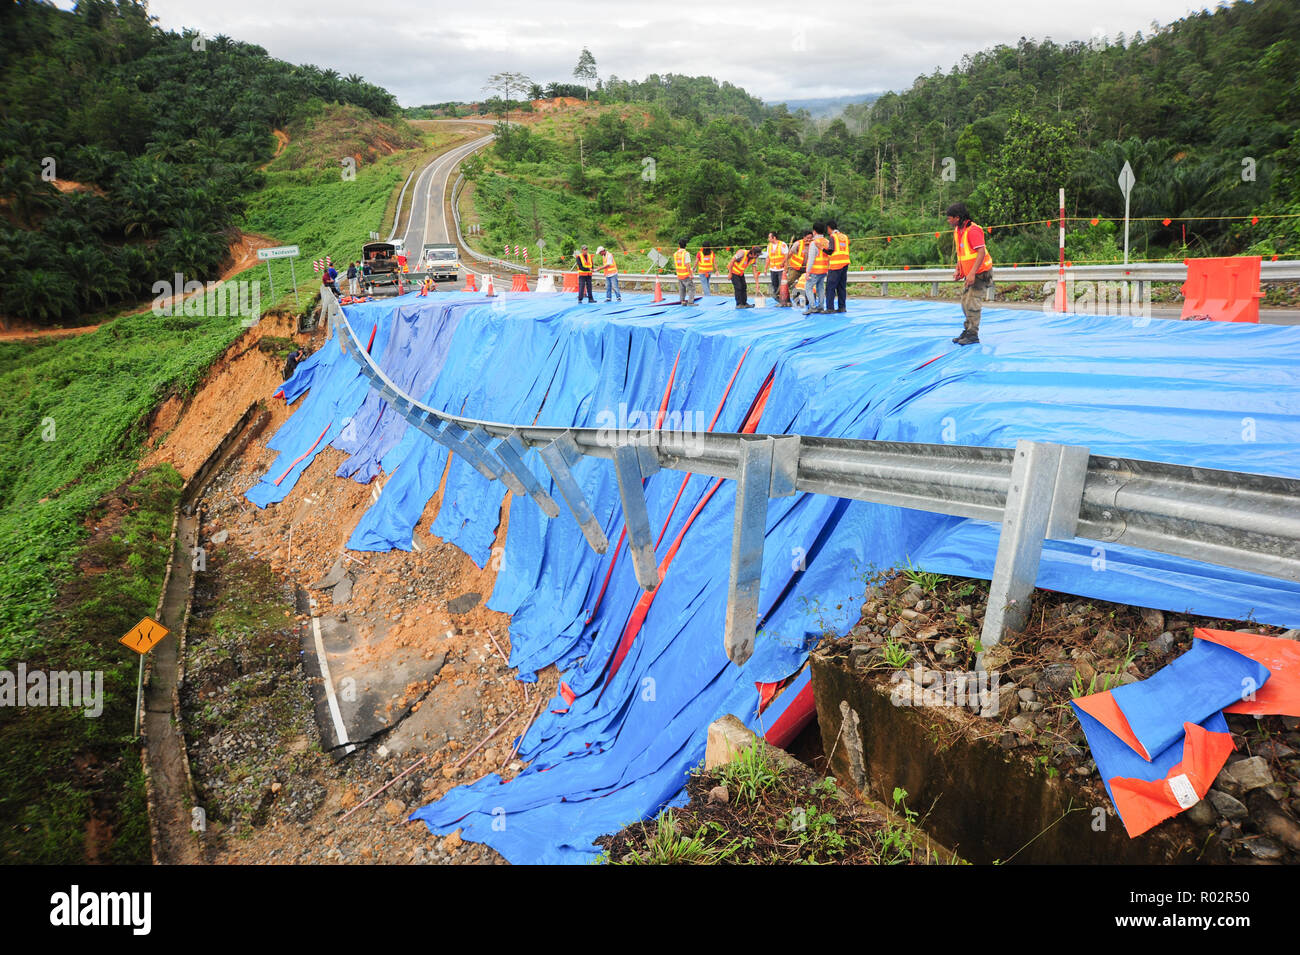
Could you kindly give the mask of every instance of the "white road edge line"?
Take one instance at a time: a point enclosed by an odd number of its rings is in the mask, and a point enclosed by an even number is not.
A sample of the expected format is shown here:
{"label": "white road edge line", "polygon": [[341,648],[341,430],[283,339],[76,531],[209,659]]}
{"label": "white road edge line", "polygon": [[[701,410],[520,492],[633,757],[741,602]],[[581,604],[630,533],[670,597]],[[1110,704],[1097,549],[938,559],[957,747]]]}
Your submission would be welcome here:
{"label": "white road edge line", "polygon": [[338,745],[347,744],[345,753],[353,753],[357,747],[350,744],[333,685],[319,625],[319,618],[315,613],[315,602],[314,597],[311,601],[313,612],[312,618],[314,641],[319,666],[324,683],[328,705],[335,729]]}

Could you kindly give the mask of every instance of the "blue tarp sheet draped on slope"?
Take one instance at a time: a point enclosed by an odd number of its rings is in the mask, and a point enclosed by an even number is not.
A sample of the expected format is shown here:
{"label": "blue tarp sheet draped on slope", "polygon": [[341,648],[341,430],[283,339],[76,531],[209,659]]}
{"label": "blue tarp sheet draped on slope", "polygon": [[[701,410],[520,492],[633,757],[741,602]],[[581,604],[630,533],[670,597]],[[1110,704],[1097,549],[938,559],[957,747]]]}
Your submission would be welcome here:
{"label": "blue tarp sheet draped on slope", "polygon": [[[986,308],[982,345],[959,349],[948,342],[961,323],[956,305],[853,301],[848,316],[801,316],[789,309],[735,311],[728,299],[708,299],[692,308],[651,304],[646,296],[627,296],[622,306],[577,306],[568,296],[512,296],[489,305],[479,296],[439,293],[347,308],[348,319],[363,342],[378,321],[374,353],[385,372],[433,408],[477,418],[555,426],[636,428],[657,411],[676,362],[669,407],[704,431],[738,367],[715,430],[737,431],[770,372],[773,385],[757,431],[1008,447],[1020,438],[1086,445],[1095,453],[1300,477],[1300,397],[1293,370],[1300,361],[1300,329],[1083,317]],[[999,533],[995,525],[807,494],[770,501],[760,601],[762,629],[753,658],[741,669],[727,662],[721,642],[735,485],[724,481],[689,529],[627,657],[607,687],[608,664],[640,595],[625,546],[597,614],[587,624],[623,525],[616,480],[609,461],[584,457],[573,472],[611,542],[607,555],[592,553],[568,511],[549,521],[529,499],[512,499],[509,532],[489,607],[511,614],[512,662],[524,676],[555,662],[578,697],[569,708],[558,698],[547,706],[520,746],[529,768],[506,786],[493,775],[415,813],[439,833],[463,827],[465,838],[490,843],[513,862],[571,862],[591,859],[593,839],[680,797],[685,772],[701,758],[708,722],[730,711],[758,730],[772,724],[785,698],[758,717],[754,682],[778,682],[799,670],[822,631],[844,631],[857,619],[866,575],[905,560],[932,571],[990,577]],[[447,452],[358,392],[351,360],[312,356],[286,385],[286,395],[312,391],[273,440],[283,454],[267,478],[273,480],[331,424],[330,441],[349,415],[357,429],[345,439],[351,473],[392,475],[349,541],[357,549],[410,548],[411,532],[444,473]],[[1300,617],[1300,585],[1112,545],[1067,540],[1046,544],[1039,585],[1092,597],[1176,610],[1294,625]],[[505,490],[454,456],[433,533],[458,545],[482,567],[489,559]],[[681,472],[661,471],[646,482],[646,501],[656,539],[682,484]],[[655,553],[660,560],[715,481],[691,476]],[[305,461],[271,493],[265,481],[248,493],[260,505],[284,498]],[[535,450],[524,460],[559,501]]]}

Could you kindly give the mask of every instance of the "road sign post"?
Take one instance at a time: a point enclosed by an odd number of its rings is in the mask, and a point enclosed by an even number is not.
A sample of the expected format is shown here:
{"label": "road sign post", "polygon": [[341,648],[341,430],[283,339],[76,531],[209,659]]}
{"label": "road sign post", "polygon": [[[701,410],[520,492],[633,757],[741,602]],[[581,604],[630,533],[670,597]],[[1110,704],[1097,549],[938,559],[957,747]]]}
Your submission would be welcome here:
{"label": "road sign post", "polygon": [[1126,160],[1118,178],[1118,184],[1124,196],[1125,204],[1124,249],[1124,264],[1128,265],[1129,250],[1130,195],[1135,181],[1135,177],[1130,163]]}
{"label": "road sign post", "polygon": [[135,722],[135,736],[140,736],[142,710],[143,672],[144,656],[171,631],[160,623],[149,617],[145,617],[122,637],[118,641],[138,653],[139,660]]}
{"label": "road sign post", "polygon": [[274,290],[270,263],[272,259],[286,258],[290,261],[292,281],[296,307],[300,304],[297,291],[296,280],[296,272],[293,261],[299,254],[299,247],[294,245],[257,250],[258,258],[267,262],[268,274],[268,281],[271,286],[271,296],[274,301]]}

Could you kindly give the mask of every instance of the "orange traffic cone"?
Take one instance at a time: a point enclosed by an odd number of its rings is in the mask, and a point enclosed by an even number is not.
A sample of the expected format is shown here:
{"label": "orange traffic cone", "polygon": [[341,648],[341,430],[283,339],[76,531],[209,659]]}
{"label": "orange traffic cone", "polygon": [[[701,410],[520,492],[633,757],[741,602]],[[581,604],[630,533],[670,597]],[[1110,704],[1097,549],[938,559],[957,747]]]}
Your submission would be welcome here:
{"label": "orange traffic cone", "polygon": [[495,297],[495,294],[492,273],[487,273],[487,285],[485,293],[486,297]]}
{"label": "orange traffic cone", "polygon": [[655,285],[653,303],[659,303],[663,301],[663,296],[660,279],[657,274],[655,280]]}
{"label": "orange traffic cone", "polygon": [[527,276],[518,273],[514,275],[511,292],[525,292],[529,291],[527,280]]}
{"label": "orange traffic cone", "polygon": [[464,290],[468,292],[474,292],[478,291],[475,279],[475,273],[471,272],[467,272]]}

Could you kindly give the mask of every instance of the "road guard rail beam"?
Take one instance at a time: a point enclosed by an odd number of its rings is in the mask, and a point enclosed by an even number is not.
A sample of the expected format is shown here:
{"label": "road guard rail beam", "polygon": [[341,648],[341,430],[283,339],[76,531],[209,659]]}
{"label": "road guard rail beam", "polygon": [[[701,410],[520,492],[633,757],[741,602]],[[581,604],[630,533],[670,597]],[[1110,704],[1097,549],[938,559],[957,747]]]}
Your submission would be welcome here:
{"label": "road guard rail beam", "polygon": [[[1137,303],[1145,296],[1147,282],[1186,282],[1188,270],[1184,261],[1167,262],[1068,266],[1064,271],[1066,282],[1093,281],[1119,281],[1136,283],[1130,301]],[[914,268],[908,269],[849,270],[846,281],[851,284],[881,284],[883,295],[887,295],[889,283],[930,283],[932,295],[938,296],[940,283],[954,281],[952,268]],[[1058,265],[1024,266],[994,265],[994,285],[1036,281],[1056,283],[1061,273]],[[1261,263],[1261,283],[1300,281],[1300,260],[1265,261]],[[657,279],[664,282],[675,282],[675,273],[628,273],[618,275],[622,284],[652,284]],[[722,285],[722,292],[730,293],[729,274],[718,272],[712,277]],[[769,272],[760,269],[760,281],[766,285]],[[543,270],[560,278],[564,270]],[[992,285],[986,294],[991,300],[994,290]],[[751,284],[754,277],[751,270],[746,276]]]}
{"label": "road guard rail beam", "polygon": [[611,459],[616,470],[637,582],[648,591],[659,583],[641,481],[661,468],[737,480],[737,490],[724,644],[729,658],[741,665],[753,653],[768,499],[805,491],[1000,523],[1001,532],[981,639],[986,649],[1024,626],[1045,540],[1086,539],[1129,546],[1300,582],[1300,480],[1089,454],[1088,448],[1020,440],[1013,449],[860,440],[798,435],[628,430],[613,442],[605,429],[544,427],[485,421],[438,412],[402,392],[382,371],[344,317],[333,294],[324,290],[326,315],[339,325],[340,344],[377,390],[409,423],[466,460],[489,480],[501,480],[514,493],[531,497],[551,519],[559,515],[559,507],[521,460],[529,446],[536,449],[592,549],[604,554],[609,543],[571,473],[581,455]]}

